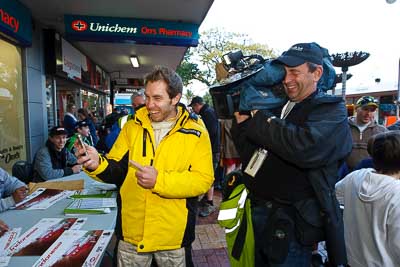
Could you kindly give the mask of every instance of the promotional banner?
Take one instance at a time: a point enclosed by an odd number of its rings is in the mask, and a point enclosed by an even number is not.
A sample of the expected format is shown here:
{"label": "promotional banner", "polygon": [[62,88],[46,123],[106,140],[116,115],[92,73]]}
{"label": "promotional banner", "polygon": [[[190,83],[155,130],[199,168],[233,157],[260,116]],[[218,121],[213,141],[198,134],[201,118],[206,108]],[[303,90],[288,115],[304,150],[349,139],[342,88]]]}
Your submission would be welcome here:
{"label": "promotional banner", "polygon": [[64,231],[69,230],[77,230],[81,228],[84,224],[88,218],[43,218],[36,224],[19,237],[6,251],[5,254],[9,256],[41,256],[60,236]]}
{"label": "promotional banner", "polygon": [[63,190],[51,189],[42,188],[38,188],[36,191],[29,195],[22,201],[16,204],[15,207],[16,210],[27,210],[46,209],[53,205],[59,201],[66,198],[74,193],[74,191]]}
{"label": "promotional banner", "polygon": [[11,256],[7,256],[7,250],[10,246],[12,244],[16,241],[20,234],[21,230],[21,228],[14,228],[9,230],[2,235],[0,239],[0,267],[7,266],[8,266]]}
{"label": "promotional banner", "polygon": [[92,230],[88,231],[78,230],[71,230],[69,231],[65,231],[41,257],[33,266],[38,267],[55,266],[79,266],[92,267],[96,266],[105,251],[114,231],[112,230]]}
{"label": "promotional banner", "polygon": [[61,43],[62,49],[62,70],[67,73],[67,76],[72,79],[76,78],[80,80],[81,78],[81,62],[83,55],[75,48],[62,38],[62,45]]}

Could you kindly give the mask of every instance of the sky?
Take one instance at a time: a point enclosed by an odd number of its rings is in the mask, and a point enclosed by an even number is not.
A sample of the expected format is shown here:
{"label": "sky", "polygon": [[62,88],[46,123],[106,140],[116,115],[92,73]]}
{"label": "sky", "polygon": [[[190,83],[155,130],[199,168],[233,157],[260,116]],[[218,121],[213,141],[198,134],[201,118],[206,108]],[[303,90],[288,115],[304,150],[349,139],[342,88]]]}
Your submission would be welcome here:
{"label": "sky", "polygon": [[[400,44],[400,0],[392,4],[388,4],[385,0],[244,0],[214,0],[214,2],[200,27],[199,32],[215,27],[231,32],[244,33],[255,42],[266,44],[279,55],[295,43],[310,42],[316,42],[328,49],[330,54],[357,51],[362,51],[370,53],[369,58],[360,64],[349,68],[348,72],[354,76],[346,82],[347,93],[365,90],[396,90],[399,76]],[[198,94],[204,94],[205,87],[195,83],[192,88]],[[375,81],[376,77],[382,79],[378,85]],[[341,91],[342,85],[338,84],[336,89]],[[340,68],[335,68],[336,73],[341,73]]]}

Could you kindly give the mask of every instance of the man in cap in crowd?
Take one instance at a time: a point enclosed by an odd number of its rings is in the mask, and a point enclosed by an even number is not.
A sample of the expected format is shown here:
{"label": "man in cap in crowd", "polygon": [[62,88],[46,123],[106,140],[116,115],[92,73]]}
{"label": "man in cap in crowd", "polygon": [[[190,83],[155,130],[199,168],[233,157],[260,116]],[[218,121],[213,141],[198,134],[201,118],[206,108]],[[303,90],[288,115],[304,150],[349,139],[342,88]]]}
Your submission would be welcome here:
{"label": "man in cap in crowd", "polygon": [[89,126],[87,122],[85,121],[79,121],[76,126],[74,135],[69,138],[66,145],[67,149],[73,153],[75,153],[74,145],[78,142],[79,137],[78,136],[80,135],[82,139],[83,142],[91,146],[94,146],[93,140],[91,135]]}
{"label": "man in cap in crowd", "polygon": [[[283,81],[284,88],[289,100],[282,110],[281,114],[273,114],[267,110],[252,110],[250,116],[235,112],[236,120],[233,125],[231,132],[243,164],[243,180],[249,191],[251,205],[255,244],[255,266],[302,266],[307,267],[311,266],[312,245],[322,240],[327,240],[329,261],[334,266],[344,266],[347,262],[343,231],[343,222],[333,188],[337,179],[339,162],[345,158],[351,149],[351,138],[347,120],[347,112],[343,98],[328,95],[318,90],[317,84],[323,73],[323,57],[321,49],[316,43],[300,43],[293,46],[272,63],[280,64],[285,68],[286,74]],[[314,224],[302,224],[301,218]]]}
{"label": "man in cap in crowd", "polygon": [[370,157],[368,153],[367,148],[368,140],[374,135],[388,130],[385,127],[377,124],[375,120],[375,116],[376,110],[378,106],[376,99],[371,96],[364,96],[357,100],[355,107],[356,107],[356,115],[348,118],[348,122],[350,127],[352,138],[353,144],[351,154],[347,157],[346,162],[349,173],[354,169],[359,162],[364,159]]}
{"label": "man in cap in crowd", "polygon": [[68,133],[65,128],[60,126],[56,126],[51,128],[49,132],[49,137],[44,147],[40,148],[37,152],[35,156],[34,163],[34,181],[37,182],[59,178],[81,172],[81,165],[77,164],[77,160],[75,156],[65,147]]}
{"label": "man in cap in crowd", "polygon": [[[204,102],[203,98],[199,96],[195,96],[189,105],[193,110],[196,114],[200,115],[202,120],[203,120],[209,134],[210,139],[212,148],[213,158],[212,156],[213,162],[214,174],[217,168],[220,158],[220,128],[217,116],[214,110],[209,105]],[[216,210],[213,202],[214,184],[200,202],[200,207],[199,216],[204,217],[209,215]]]}

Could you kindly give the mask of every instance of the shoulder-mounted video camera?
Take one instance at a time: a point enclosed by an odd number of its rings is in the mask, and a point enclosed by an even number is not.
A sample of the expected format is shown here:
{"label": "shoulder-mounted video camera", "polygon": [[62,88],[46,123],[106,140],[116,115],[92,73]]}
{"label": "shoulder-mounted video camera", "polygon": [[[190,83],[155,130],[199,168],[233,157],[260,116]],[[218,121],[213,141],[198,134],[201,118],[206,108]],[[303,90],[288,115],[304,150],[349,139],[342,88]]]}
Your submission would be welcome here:
{"label": "shoulder-mounted video camera", "polygon": [[[234,117],[233,113],[237,111],[244,112],[257,109],[260,110],[269,110],[282,107],[287,101],[282,82],[285,76],[285,70],[283,66],[279,64],[272,64],[272,59],[265,59],[259,55],[244,56],[241,51],[237,51],[228,53],[223,56],[221,65],[225,71],[225,77],[220,77],[219,82],[211,86],[209,89],[217,116],[221,119],[229,119]],[[327,49],[321,47],[324,56],[323,61],[323,75],[317,85],[318,89],[325,92],[335,86],[336,73],[332,64],[332,60]]]}

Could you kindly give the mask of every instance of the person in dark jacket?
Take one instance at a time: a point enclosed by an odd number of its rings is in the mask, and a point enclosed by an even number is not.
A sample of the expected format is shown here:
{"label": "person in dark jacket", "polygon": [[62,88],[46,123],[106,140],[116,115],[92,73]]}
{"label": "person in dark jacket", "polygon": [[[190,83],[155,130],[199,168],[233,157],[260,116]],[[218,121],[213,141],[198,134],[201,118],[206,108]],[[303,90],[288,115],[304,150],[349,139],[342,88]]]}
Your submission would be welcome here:
{"label": "person in dark jacket", "polygon": [[76,117],[75,118],[76,106],[74,103],[68,103],[66,108],[66,112],[63,119],[63,123],[64,127],[68,133],[68,136],[70,136],[74,133],[76,124],[78,121]]}
{"label": "person in dark jacket", "polygon": [[[218,119],[216,114],[214,110],[209,105],[204,102],[203,98],[199,96],[195,96],[189,105],[193,110],[196,114],[200,115],[206,127],[209,134],[212,148],[213,157],[213,164],[214,172],[216,172],[220,157],[220,127]],[[213,202],[214,188],[214,184],[209,190],[203,201],[200,202],[200,207],[199,216],[206,217],[216,210]]]}
{"label": "person in dark jacket", "polygon": [[344,101],[339,97],[326,95],[317,89],[317,84],[323,73],[321,49],[314,43],[301,43],[293,46],[274,61],[274,64],[282,64],[286,72],[283,82],[284,88],[289,100],[278,115],[266,110],[253,110],[249,116],[235,112],[236,121],[230,131],[243,163],[244,183],[249,190],[252,207],[252,218],[255,240],[256,259],[255,266],[310,266],[312,245],[326,239],[329,260],[332,266],[341,266],[347,263],[343,231],[343,222],[335,195],[334,188],[338,173],[338,167],[351,150],[351,137],[347,120],[347,113]]}
{"label": "person in dark jacket", "polygon": [[77,164],[77,160],[75,156],[65,147],[68,133],[65,128],[58,126],[52,127],[49,132],[49,137],[47,141],[45,146],[38,150],[35,156],[34,163],[34,182],[40,182],[53,179],[59,178],[81,172],[81,165]]}

